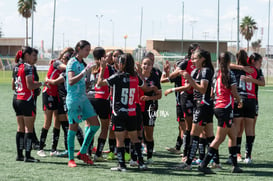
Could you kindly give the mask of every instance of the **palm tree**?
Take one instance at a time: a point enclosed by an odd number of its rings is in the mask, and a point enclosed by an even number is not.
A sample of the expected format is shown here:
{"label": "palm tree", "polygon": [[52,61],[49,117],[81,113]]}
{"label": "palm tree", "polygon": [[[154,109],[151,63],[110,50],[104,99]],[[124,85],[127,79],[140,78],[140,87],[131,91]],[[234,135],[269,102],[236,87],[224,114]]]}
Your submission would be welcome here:
{"label": "palm tree", "polygon": [[249,16],[245,16],[242,20],[241,24],[240,25],[240,32],[244,37],[247,41],[247,53],[249,50],[249,42],[253,36],[254,35],[254,31],[258,29],[256,25],[257,24],[254,19],[251,19],[253,18]]}
{"label": "palm tree", "polygon": [[[25,19],[26,17],[26,46],[28,46],[28,18],[30,18],[32,13],[36,10],[36,0],[18,0],[18,10],[19,14],[23,16]],[[32,10],[32,3],[34,3],[33,6],[33,11]]]}

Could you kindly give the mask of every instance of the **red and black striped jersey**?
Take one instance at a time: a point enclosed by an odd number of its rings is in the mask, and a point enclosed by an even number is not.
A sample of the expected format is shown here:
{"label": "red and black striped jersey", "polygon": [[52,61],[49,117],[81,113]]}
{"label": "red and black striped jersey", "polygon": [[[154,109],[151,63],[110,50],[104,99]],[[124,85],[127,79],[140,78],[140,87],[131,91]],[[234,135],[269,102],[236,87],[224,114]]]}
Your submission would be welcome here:
{"label": "red and black striped jersey", "polygon": [[[184,59],[178,66],[181,70],[186,70],[191,76],[192,71],[196,68],[195,67],[193,64],[191,59]],[[191,88],[190,90],[184,91],[189,94],[193,94],[193,88]],[[185,79],[181,79],[182,83],[182,87],[183,86],[185,85],[187,80]]]}
{"label": "red and black striped jersey", "polygon": [[131,76],[130,74],[126,73],[117,73],[106,79],[107,82],[109,86],[113,88],[112,97],[112,106],[113,114],[116,115],[120,112],[127,112],[129,116],[135,116],[136,114],[136,101],[138,94],[138,90],[137,92],[138,86],[142,87],[144,83],[138,76]]}
{"label": "red and black striped jersey", "polygon": [[241,70],[232,70],[234,73],[236,78],[237,84],[238,85],[237,88],[239,94],[242,99],[256,99],[255,84],[251,82],[247,82],[241,78],[244,76],[250,76],[255,79],[257,79],[258,75],[256,68],[252,67],[254,66],[249,66],[252,68],[253,72],[250,74],[245,72]]}
{"label": "red and black striped jersey", "polygon": [[[63,63],[59,60],[53,60],[50,65],[49,69],[47,73],[47,78],[50,79],[57,79],[61,73],[61,71],[57,68]],[[45,87],[44,85],[43,92],[47,92],[47,94],[53,96],[57,96],[58,94],[58,85],[51,85],[50,83],[50,88],[46,86]]]}
{"label": "red and black striped jersey", "polygon": [[26,77],[31,76],[33,81],[34,79],[33,68],[30,64],[24,63],[18,63],[15,67],[13,73],[13,75],[15,83],[15,89],[18,101],[19,100],[25,100],[27,101],[31,99],[33,95],[33,91],[27,88]]}
{"label": "red and black striped jersey", "polygon": [[234,101],[231,90],[231,86],[236,85],[236,79],[234,73],[231,71],[229,71],[229,76],[230,78],[228,83],[230,86],[230,88],[227,88],[222,82],[222,75],[220,70],[219,70],[216,76],[214,77],[216,77],[214,85],[215,101],[215,108],[226,108],[230,106],[231,104],[233,108]]}
{"label": "red and black striped jersey", "polygon": [[[99,71],[96,73],[91,73],[91,74],[87,76],[87,85],[89,85],[86,90],[88,98],[106,99],[108,99],[110,93],[109,86],[103,86],[99,87],[97,86],[97,82],[100,72],[100,68]],[[113,68],[109,65],[107,65],[104,72],[103,78],[106,79],[110,77],[110,76],[114,74],[114,72]]]}

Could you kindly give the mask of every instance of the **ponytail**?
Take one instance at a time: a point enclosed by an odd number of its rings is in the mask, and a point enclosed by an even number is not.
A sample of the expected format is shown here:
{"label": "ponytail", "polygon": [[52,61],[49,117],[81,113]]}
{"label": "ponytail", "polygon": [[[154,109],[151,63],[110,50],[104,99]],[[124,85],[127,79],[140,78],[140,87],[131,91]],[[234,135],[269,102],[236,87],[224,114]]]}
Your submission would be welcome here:
{"label": "ponytail", "polygon": [[228,52],[223,52],[225,53],[221,53],[219,57],[219,61],[221,76],[222,83],[225,87],[229,89],[231,87],[229,83],[230,81],[230,76],[228,68],[228,64],[229,65],[231,60],[230,56]]}

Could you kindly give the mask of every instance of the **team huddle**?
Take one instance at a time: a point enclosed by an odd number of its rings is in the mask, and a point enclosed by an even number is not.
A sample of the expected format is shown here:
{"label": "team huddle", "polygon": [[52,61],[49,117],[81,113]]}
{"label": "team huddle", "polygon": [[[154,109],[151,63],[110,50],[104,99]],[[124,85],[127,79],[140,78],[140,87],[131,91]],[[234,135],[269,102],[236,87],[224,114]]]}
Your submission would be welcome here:
{"label": "team huddle", "polygon": [[[31,156],[31,149],[38,149],[37,154],[41,157],[47,156],[45,151],[47,134],[53,120],[53,135],[50,156],[63,157],[69,157],[68,167],[77,167],[74,157],[75,136],[82,147],[77,154],[77,158],[92,166],[96,162],[111,160],[117,157],[118,166],[110,169],[114,171],[127,171],[126,161],[132,167],[137,167],[141,170],[148,169],[147,165],[153,164],[154,140],[153,136],[155,123],[157,118],[155,113],[158,109],[158,101],[162,96],[161,83],[168,82],[175,82],[175,88],[165,90],[165,96],[175,91],[176,101],[177,120],[179,124],[179,131],[175,148],[166,148],[173,153],[179,153],[182,146],[182,164],[176,167],[177,170],[191,170],[193,164],[199,165],[198,170],[206,174],[215,173],[210,168],[221,168],[218,148],[228,134],[229,138],[229,161],[232,165],[232,173],[241,173],[242,169],[238,167],[237,161],[242,161],[240,146],[244,129],[246,134],[246,154],[244,162],[249,164],[253,161],[251,156],[255,135],[255,125],[258,114],[258,86],[264,86],[265,83],[261,69],[262,56],[254,52],[249,58],[243,49],[236,54],[237,64],[231,64],[231,55],[227,52],[219,54],[219,69],[215,72],[209,52],[200,48],[199,44],[192,44],[189,48],[188,55],[175,63],[174,71],[170,72],[171,66],[167,60],[162,72],[154,66],[154,55],[150,52],[145,55],[140,63],[135,62],[133,56],[118,49],[112,52],[107,52],[101,47],[96,47],[93,51],[94,61],[87,64],[84,60],[89,54],[91,47],[89,41],[81,40],[74,49],[69,47],[64,49],[56,60],[52,60],[44,82],[40,82],[35,65],[37,61],[38,50],[30,47],[25,47],[17,53],[15,60],[16,64],[13,71],[12,87],[14,91],[13,103],[18,125],[16,137],[17,153],[16,161],[38,162],[41,161]],[[34,127],[37,98],[42,91],[44,122],[38,142]],[[64,133],[65,151],[59,153],[57,149],[61,126]],[[218,119],[218,125],[215,137],[213,130],[213,114]],[[102,154],[108,136],[109,150],[106,159]],[[98,137],[96,150],[94,147],[94,136],[100,128],[100,133]],[[84,134],[79,124],[85,120],[85,129]],[[144,163],[143,152],[148,156]],[[195,158],[197,150],[199,150],[199,158]]]}

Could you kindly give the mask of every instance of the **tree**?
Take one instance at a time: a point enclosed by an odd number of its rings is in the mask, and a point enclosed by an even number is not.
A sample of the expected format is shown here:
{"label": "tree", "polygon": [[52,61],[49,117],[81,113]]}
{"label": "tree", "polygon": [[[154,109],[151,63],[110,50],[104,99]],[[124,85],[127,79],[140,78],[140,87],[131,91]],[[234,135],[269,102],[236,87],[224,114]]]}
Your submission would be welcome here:
{"label": "tree", "polygon": [[26,18],[26,46],[28,46],[28,18],[30,18],[32,13],[32,3],[34,3],[33,6],[33,13],[36,9],[36,0],[18,0],[18,11],[21,16],[22,14],[22,17]]}
{"label": "tree", "polygon": [[260,47],[261,47],[261,41],[259,38],[258,40],[251,43],[252,45],[253,50],[256,52],[258,52]]}
{"label": "tree", "polygon": [[255,31],[256,30],[258,29],[256,25],[257,24],[254,19],[251,19],[253,18],[249,16],[245,16],[242,20],[242,21],[240,25],[240,32],[244,37],[247,41],[247,53],[249,50],[249,42],[253,36]]}

